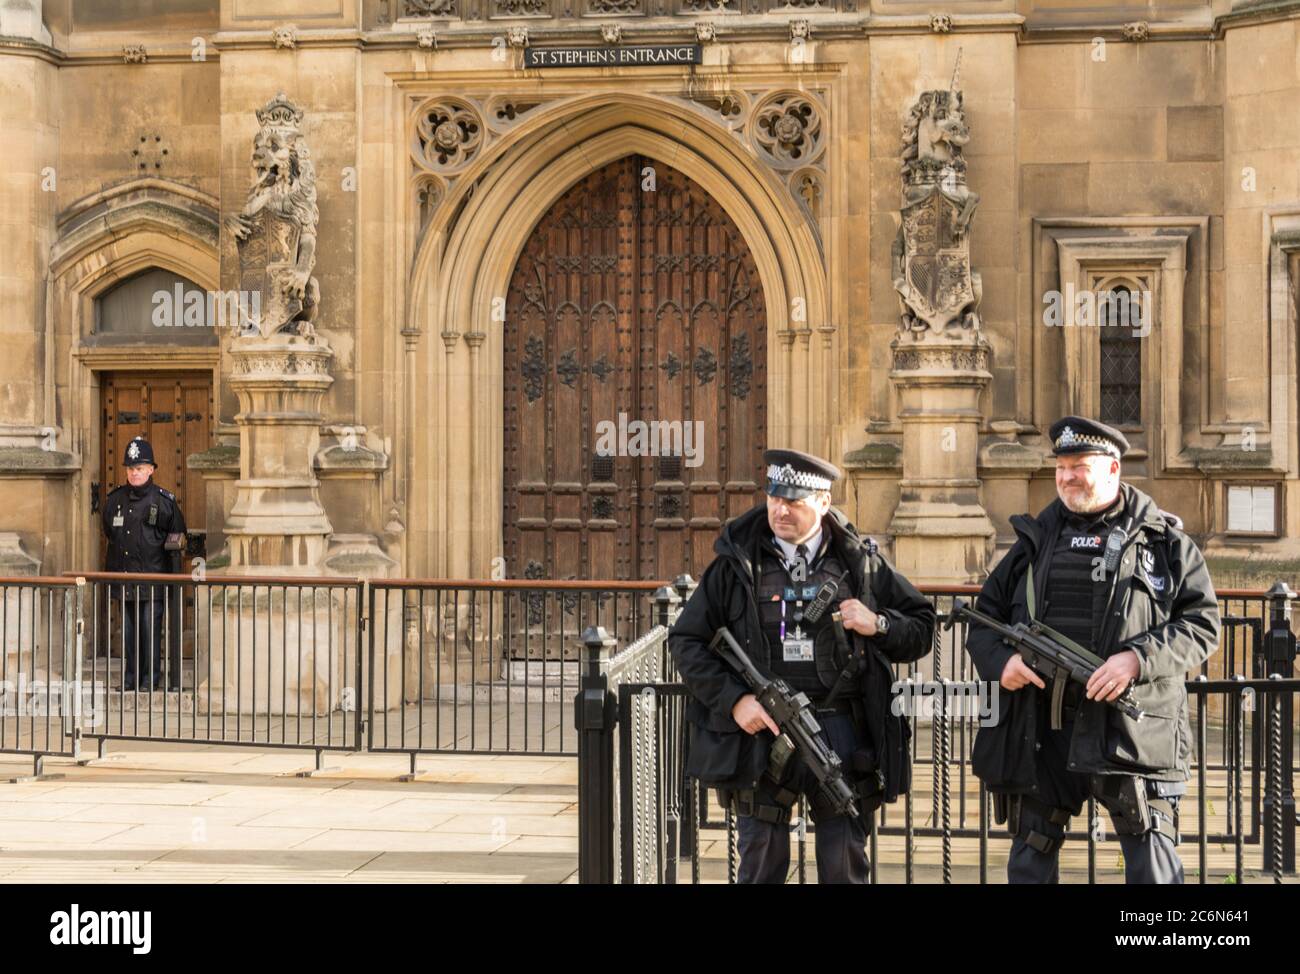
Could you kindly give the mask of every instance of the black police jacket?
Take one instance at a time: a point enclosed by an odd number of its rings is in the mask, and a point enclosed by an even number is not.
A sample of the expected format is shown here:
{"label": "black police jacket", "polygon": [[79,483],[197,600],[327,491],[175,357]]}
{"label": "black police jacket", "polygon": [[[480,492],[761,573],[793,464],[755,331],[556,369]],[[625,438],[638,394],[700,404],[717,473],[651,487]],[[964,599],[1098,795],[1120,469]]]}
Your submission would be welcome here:
{"label": "black police jacket", "polygon": [[[1184,676],[1215,652],[1221,629],[1216,595],[1203,556],[1174,515],[1162,512],[1148,495],[1126,483],[1121,485],[1126,506],[1119,523],[1132,516],[1132,523],[1112,585],[1094,653],[1105,658],[1124,650],[1135,650],[1141,667],[1131,694],[1146,716],[1136,722],[1105,703],[1082,699],[1073,726],[1068,759],[1070,771],[1089,774],[1135,774],[1157,780],[1184,781],[1188,775],[1192,745]],[[998,687],[997,723],[978,729],[971,756],[974,771],[994,793],[1036,793],[1035,762],[1043,691],[1031,685],[1012,692]],[[1010,519],[1018,540],[986,580],[975,606],[1006,624],[1029,623],[1026,595],[1027,565],[1034,563],[1035,606],[1042,606],[1052,551],[1065,514],[1059,498],[1034,518],[1021,514]],[[997,683],[1013,650],[991,629],[972,622],[966,645],[981,679]]]}
{"label": "black police jacket", "polygon": [[[756,595],[758,543],[770,532],[765,504],[727,523],[714,545],[715,557],[669,633],[669,647],[680,674],[692,694],[685,713],[693,728],[686,772],[709,785],[731,788],[751,788],[766,767],[772,736],[766,729],[753,736],[741,730],[730,714],[734,705],[749,688],[708,646],[719,627],[726,626],[761,671],[770,673],[770,649],[761,627]],[[871,555],[873,587],[865,593],[869,554],[860,537],[842,513],[832,507],[822,524],[851,574],[854,593],[871,609],[890,619],[888,635],[868,637],[850,633],[866,647],[872,667],[859,685],[869,737],[884,778],[883,801],[893,801],[910,786],[910,758],[906,744],[912,732],[907,716],[892,713],[893,663],[919,659],[931,650],[935,620],[933,605],[879,554]]]}
{"label": "black police jacket", "polygon": [[[109,494],[102,511],[102,526],[108,545],[105,570],[113,572],[170,573],[173,569],[170,553],[163,548],[168,533],[185,533],[186,527],[182,512],[174,494],[160,487],[151,479],[139,489],[128,484],[118,487]],[[121,524],[114,523],[120,516]]]}

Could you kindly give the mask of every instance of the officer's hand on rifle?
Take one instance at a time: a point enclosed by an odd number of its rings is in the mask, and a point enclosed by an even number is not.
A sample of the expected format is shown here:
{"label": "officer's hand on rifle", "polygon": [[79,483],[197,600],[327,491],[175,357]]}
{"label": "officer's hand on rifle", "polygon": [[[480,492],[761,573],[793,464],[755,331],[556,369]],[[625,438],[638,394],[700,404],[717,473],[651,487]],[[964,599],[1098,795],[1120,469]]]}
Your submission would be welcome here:
{"label": "officer's hand on rifle", "polygon": [[732,709],[731,716],[740,727],[748,733],[752,735],[765,728],[769,730],[776,736],[780,736],[780,729],[753,694],[746,694],[738,699]]}
{"label": "officer's hand on rifle", "polygon": [[1018,654],[1013,654],[1008,660],[1001,675],[1000,684],[1005,690],[1014,691],[1020,689],[1031,683],[1044,690],[1045,684],[1038,674],[1028,666]]}
{"label": "officer's hand on rifle", "polygon": [[873,636],[878,632],[877,615],[856,599],[847,599],[839,604],[839,609],[845,629],[855,631],[865,636]]}
{"label": "officer's hand on rifle", "polygon": [[1136,651],[1128,650],[1110,656],[1091,676],[1086,686],[1086,698],[1107,701],[1115,701],[1139,675],[1140,667]]}

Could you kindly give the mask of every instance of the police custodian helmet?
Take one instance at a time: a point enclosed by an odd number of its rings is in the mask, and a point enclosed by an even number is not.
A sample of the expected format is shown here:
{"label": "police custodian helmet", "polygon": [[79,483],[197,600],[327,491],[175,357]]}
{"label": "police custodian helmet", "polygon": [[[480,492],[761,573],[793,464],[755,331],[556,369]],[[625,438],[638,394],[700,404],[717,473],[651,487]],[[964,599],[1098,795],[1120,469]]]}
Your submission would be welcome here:
{"label": "police custodian helmet", "polygon": [[1126,453],[1130,445],[1123,433],[1108,425],[1079,416],[1068,416],[1059,420],[1049,428],[1049,437],[1053,446],[1053,456],[1088,453],[1102,453],[1118,460]]}
{"label": "police custodian helmet", "polygon": [[820,491],[829,491],[833,482],[841,476],[840,470],[828,461],[800,451],[784,449],[766,450],[763,458],[767,468],[767,494],[796,500],[808,497]]}
{"label": "police custodian helmet", "polygon": [[124,465],[129,467],[134,465],[147,463],[156,467],[157,466],[150,443],[138,434],[129,443],[126,448],[123,461]]}

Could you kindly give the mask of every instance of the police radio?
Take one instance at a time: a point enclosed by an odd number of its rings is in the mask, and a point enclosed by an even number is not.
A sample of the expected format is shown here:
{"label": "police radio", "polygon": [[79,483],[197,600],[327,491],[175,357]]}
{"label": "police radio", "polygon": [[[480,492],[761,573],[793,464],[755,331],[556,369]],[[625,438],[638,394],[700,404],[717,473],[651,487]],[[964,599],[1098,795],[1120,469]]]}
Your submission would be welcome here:
{"label": "police radio", "polygon": [[1106,544],[1103,563],[1105,571],[1109,574],[1117,570],[1124,545],[1128,537],[1128,530],[1132,523],[1132,517],[1128,517],[1123,527],[1116,525],[1109,534]]}
{"label": "police radio", "polygon": [[839,585],[839,579],[835,579],[824,582],[814,599],[803,614],[805,621],[814,624],[820,619],[830,605],[838,591]]}

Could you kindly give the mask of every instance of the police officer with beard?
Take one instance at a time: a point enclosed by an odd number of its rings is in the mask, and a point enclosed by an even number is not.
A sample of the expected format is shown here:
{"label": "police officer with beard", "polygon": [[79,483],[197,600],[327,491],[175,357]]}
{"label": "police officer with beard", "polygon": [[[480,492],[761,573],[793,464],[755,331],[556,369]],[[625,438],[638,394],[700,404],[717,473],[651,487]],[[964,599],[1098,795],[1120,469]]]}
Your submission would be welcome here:
{"label": "police officer with beard", "polygon": [[[1127,883],[1183,883],[1173,815],[1189,774],[1191,740],[1184,676],[1216,650],[1221,628],[1216,596],[1201,552],[1181,529],[1181,519],[1160,510],[1149,496],[1120,480],[1121,459],[1129,444],[1120,430],[1085,418],[1068,416],[1049,427],[1055,457],[1058,498],[1035,517],[1012,517],[1017,541],[986,580],[975,607],[1006,624],[1039,622],[1105,659],[1083,688],[1071,683],[1065,697],[1060,727],[1053,727],[1045,683],[993,630],[972,621],[966,646],[982,679],[1001,685],[996,724],[979,728],[972,754],[973,769],[993,794],[996,821],[1006,821],[1013,840],[1008,866],[1011,883],[1054,883],[1059,881],[1058,857],[1067,824],[1091,794],[1108,810],[1123,852]],[[1146,715],[1137,721],[1108,705],[1132,686],[1132,700]]]}
{"label": "police officer with beard", "polygon": [[[718,789],[720,798],[738,813],[739,879],[741,883],[785,883],[790,859],[789,823],[793,804],[802,791],[812,796],[818,878],[823,884],[868,882],[865,821],[883,801],[892,801],[910,785],[908,718],[892,712],[893,663],[919,659],[931,649],[935,614],[929,601],[892,567],[837,509],[831,508],[830,489],[840,471],[825,460],[794,450],[768,450],[767,503],[727,523],[715,545],[716,556],[671,630],[668,647],[692,696],[685,714],[691,725],[687,774]],[[856,787],[863,818],[850,818],[821,806],[814,774],[797,754],[780,770],[768,762],[778,726],[738,676],[708,646],[719,628],[727,627],[761,672],[809,695],[829,746],[839,755],[850,783]],[[846,638],[841,644],[834,629],[833,613],[840,613]],[[825,612],[810,611],[823,590]]]}
{"label": "police officer with beard", "polygon": [[[107,572],[169,573],[179,570],[180,543],[187,528],[176,496],[151,480],[156,467],[151,444],[138,435],[127,446],[123,461],[129,481],[109,493],[102,514],[102,527],[108,541]],[[124,649],[123,690],[160,690],[164,677],[162,662],[164,608],[168,597],[166,585],[112,585],[112,595],[121,597]],[[173,653],[168,690],[179,690],[181,676],[179,662]]]}

